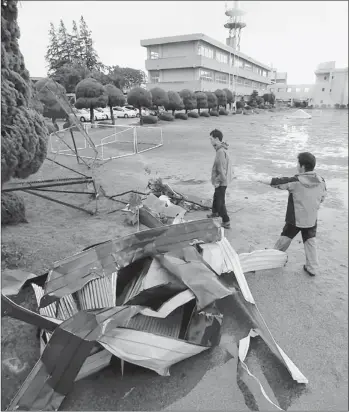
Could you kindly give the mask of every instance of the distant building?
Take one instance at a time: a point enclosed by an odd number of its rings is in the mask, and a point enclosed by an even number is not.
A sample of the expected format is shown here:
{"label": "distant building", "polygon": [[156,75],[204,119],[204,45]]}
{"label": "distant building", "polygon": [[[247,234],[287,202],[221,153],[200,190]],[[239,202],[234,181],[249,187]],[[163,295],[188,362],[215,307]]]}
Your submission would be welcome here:
{"label": "distant building", "polygon": [[268,86],[268,91],[269,91],[275,94],[276,101],[284,102],[289,103],[294,100],[306,101],[310,102],[313,94],[314,84],[284,84],[276,83]]}
{"label": "distant building", "polygon": [[[268,90],[274,93],[277,101],[290,103],[294,100],[307,101],[309,105],[316,105],[320,106],[324,104],[332,107],[336,104],[348,104],[348,68],[342,69],[335,69],[335,62],[327,62],[319,65],[315,71],[315,83],[309,84],[287,84],[287,73],[281,74],[276,73],[276,71],[271,74],[276,81],[272,84],[268,86]],[[286,82],[281,81],[286,79]]]}
{"label": "distant building", "polygon": [[157,86],[167,90],[179,91],[185,88],[195,91],[213,91],[217,89],[230,88],[235,90],[238,96],[250,95],[255,88],[262,94],[266,92],[267,88],[271,83],[271,67],[252,58],[231,47],[202,34],[190,34],[177,36],[142,40],[140,45],[147,48],[147,58],[145,62],[145,66],[148,73],[148,79],[147,88],[150,89]]}
{"label": "distant building", "polygon": [[276,68],[271,71],[271,83],[274,84],[287,84],[287,73],[285,72],[277,72]]}
{"label": "distant building", "polygon": [[316,78],[312,96],[312,104],[321,106],[323,104],[334,106],[336,104],[348,104],[348,68],[335,69],[335,61],[331,62],[322,63],[315,69],[315,74]]}

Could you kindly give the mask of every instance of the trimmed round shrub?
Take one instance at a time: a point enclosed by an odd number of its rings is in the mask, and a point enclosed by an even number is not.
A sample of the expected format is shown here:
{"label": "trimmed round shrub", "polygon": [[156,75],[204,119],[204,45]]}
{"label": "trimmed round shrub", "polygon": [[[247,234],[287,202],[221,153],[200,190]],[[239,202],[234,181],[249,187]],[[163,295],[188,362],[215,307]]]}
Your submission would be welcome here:
{"label": "trimmed round shrub", "polygon": [[338,103],[334,105],[335,109],[339,109],[340,107],[340,103],[339,105]]}
{"label": "trimmed round shrub", "polygon": [[145,124],[156,124],[158,122],[158,118],[156,116],[152,116],[151,115],[147,116],[144,116],[142,117],[144,125]]}
{"label": "trimmed round shrub", "polygon": [[315,104],[315,106],[314,106],[316,109],[319,108],[319,105]]}
{"label": "trimmed round shrub", "polygon": [[188,115],[184,113],[176,113],[175,116],[176,119],[186,120],[188,119]]}
{"label": "trimmed round shrub", "polygon": [[249,105],[247,105],[243,108],[246,110],[251,110],[251,106]]}
{"label": "trimmed round shrub", "polygon": [[211,116],[219,117],[219,115],[218,111],[214,110],[211,110],[210,115]]}
{"label": "trimmed round shrub", "polygon": [[325,104],[321,104],[321,109],[323,109],[327,108],[327,105]]}
{"label": "trimmed round shrub", "polygon": [[242,109],[244,107],[245,103],[241,101],[237,101],[239,102],[236,102],[236,108],[238,109]]}
{"label": "trimmed round shrub", "polygon": [[23,223],[28,223],[28,222],[25,216],[25,207],[23,199],[14,193],[2,193],[1,200],[1,224],[3,225]]}
{"label": "trimmed round shrub", "polygon": [[230,113],[228,111],[222,108],[219,110],[219,115],[227,115]]}
{"label": "trimmed round shrub", "polygon": [[195,118],[199,118],[199,114],[195,112],[189,112],[188,115],[188,117]]}
{"label": "trimmed round shrub", "polygon": [[203,117],[210,117],[210,113],[208,111],[204,111],[200,113],[200,116]]}
{"label": "trimmed round shrub", "polygon": [[236,110],[236,114],[242,114],[243,112],[244,111],[240,108]]}
{"label": "trimmed round shrub", "polygon": [[345,109],[346,107],[346,105],[345,104],[341,104],[340,107],[340,109]]}
{"label": "trimmed round shrub", "polygon": [[168,121],[174,121],[174,116],[172,114],[164,112],[164,113],[159,114],[159,120]]}

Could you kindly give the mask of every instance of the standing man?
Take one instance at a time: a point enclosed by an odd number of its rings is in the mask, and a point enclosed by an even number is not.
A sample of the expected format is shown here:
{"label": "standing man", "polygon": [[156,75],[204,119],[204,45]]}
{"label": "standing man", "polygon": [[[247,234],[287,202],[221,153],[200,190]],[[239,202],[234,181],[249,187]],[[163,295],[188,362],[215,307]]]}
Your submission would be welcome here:
{"label": "standing man", "polygon": [[292,177],[271,178],[251,177],[251,179],[289,192],[288,203],[285,221],[286,223],[280,237],[276,243],[274,249],[286,251],[290,245],[293,238],[300,232],[303,240],[306,259],[306,263],[303,267],[306,272],[311,276],[315,276],[318,272],[318,261],[316,243],[317,220],[318,212],[320,205],[324,200],[326,195],[326,187],[325,180],[314,172],[316,163],[316,159],[314,155],[308,152],[298,153],[298,162],[297,166],[298,174]]}
{"label": "standing man", "polygon": [[230,221],[225,204],[225,198],[226,190],[232,179],[233,175],[231,160],[227,151],[229,145],[225,142],[222,142],[223,138],[222,132],[215,128],[210,134],[211,143],[216,151],[216,154],[212,170],[211,181],[215,189],[212,208],[212,213],[208,215],[209,218],[220,217],[222,218],[222,227],[229,229],[230,227]]}

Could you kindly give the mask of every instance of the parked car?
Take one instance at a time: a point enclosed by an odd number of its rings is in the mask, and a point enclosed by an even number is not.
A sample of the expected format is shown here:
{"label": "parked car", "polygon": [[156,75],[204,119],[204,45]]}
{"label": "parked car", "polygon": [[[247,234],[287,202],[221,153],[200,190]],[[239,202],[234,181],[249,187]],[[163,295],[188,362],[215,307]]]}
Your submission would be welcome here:
{"label": "parked car", "polygon": [[137,114],[135,110],[131,110],[124,107],[114,107],[113,110],[114,116],[118,117],[119,118],[134,118],[138,115]]}
{"label": "parked car", "polygon": [[[81,122],[89,122],[91,121],[90,116],[90,111],[86,109],[75,109],[74,111],[76,115]],[[94,112],[94,120],[105,120],[109,118],[102,112],[98,111],[98,109],[95,109]]]}
{"label": "parked car", "polygon": [[[95,114],[95,120],[108,120],[110,117],[110,109],[108,108],[97,108],[94,110]],[[97,114],[97,117],[104,116],[102,119],[96,118],[96,116]]]}

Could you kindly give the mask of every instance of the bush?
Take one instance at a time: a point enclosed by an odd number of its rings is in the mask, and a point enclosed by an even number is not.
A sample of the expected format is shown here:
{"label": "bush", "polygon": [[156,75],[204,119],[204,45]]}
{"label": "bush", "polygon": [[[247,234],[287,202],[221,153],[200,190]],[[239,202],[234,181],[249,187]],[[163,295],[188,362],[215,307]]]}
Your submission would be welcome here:
{"label": "bush", "polygon": [[247,105],[243,108],[246,110],[251,110],[251,106],[249,105]]}
{"label": "bush", "polygon": [[176,119],[186,120],[188,119],[188,115],[184,113],[176,113],[175,116]]}
{"label": "bush", "polygon": [[240,108],[236,110],[236,114],[242,114],[243,112],[244,111]]}
{"label": "bush", "polygon": [[316,104],[314,107],[317,109],[318,107],[319,109],[319,105]]}
{"label": "bush", "polygon": [[143,118],[143,123],[146,124],[156,124],[158,122],[158,118],[155,116],[148,115],[150,116],[145,116],[141,117]]}
{"label": "bush", "polygon": [[346,107],[346,105],[345,104],[341,104],[340,107],[340,109],[345,109]]}
{"label": "bush", "polygon": [[267,107],[263,104],[262,104],[257,107],[260,109],[264,109]]}
{"label": "bush", "polygon": [[28,222],[25,216],[25,206],[22,198],[17,195],[13,193],[8,193],[4,192],[6,193],[2,193],[1,200],[1,225],[11,224],[24,223],[28,223]]}
{"label": "bush", "polygon": [[164,112],[158,115],[159,119],[159,120],[168,121],[174,121],[174,117],[173,115],[169,113]]}
{"label": "bush", "polygon": [[210,112],[210,116],[220,117],[219,116],[219,112],[215,110],[211,110]]}
{"label": "bush", "polygon": [[334,105],[335,109],[339,109],[340,107],[340,103],[339,105],[338,103]]}
{"label": "bush", "polygon": [[249,110],[247,110],[243,109],[243,114],[246,115],[251,115],[251,111]]}
{"label": "bush", "polygon": [[219,110],[219,115],[227,115],[230,113],[228,111],[222,108]]}
{"label": "bush", "polygon": [[186,112],[194,109],[197,108],[197,101],[196,94],[194,93],[188,89],[184,89],[180,91],[179,94],[183,102],[184,107],[186,111]]}
{"label": "bush", "polygon": [[199,118],[199,114],[195,112],[189,112],[188,115],[188,117],[195,118]]}
{"label": "bush", "polygon": [[203,117],[210,117],[210,113],[208,111],[204,111],[200,113],[200,116]]}
{"label": "bush", "polygon": [[244,102],[239,101],[237,102],[236,103],[236,108],[238,109],[242,109],[244,106],[245,105]]}

